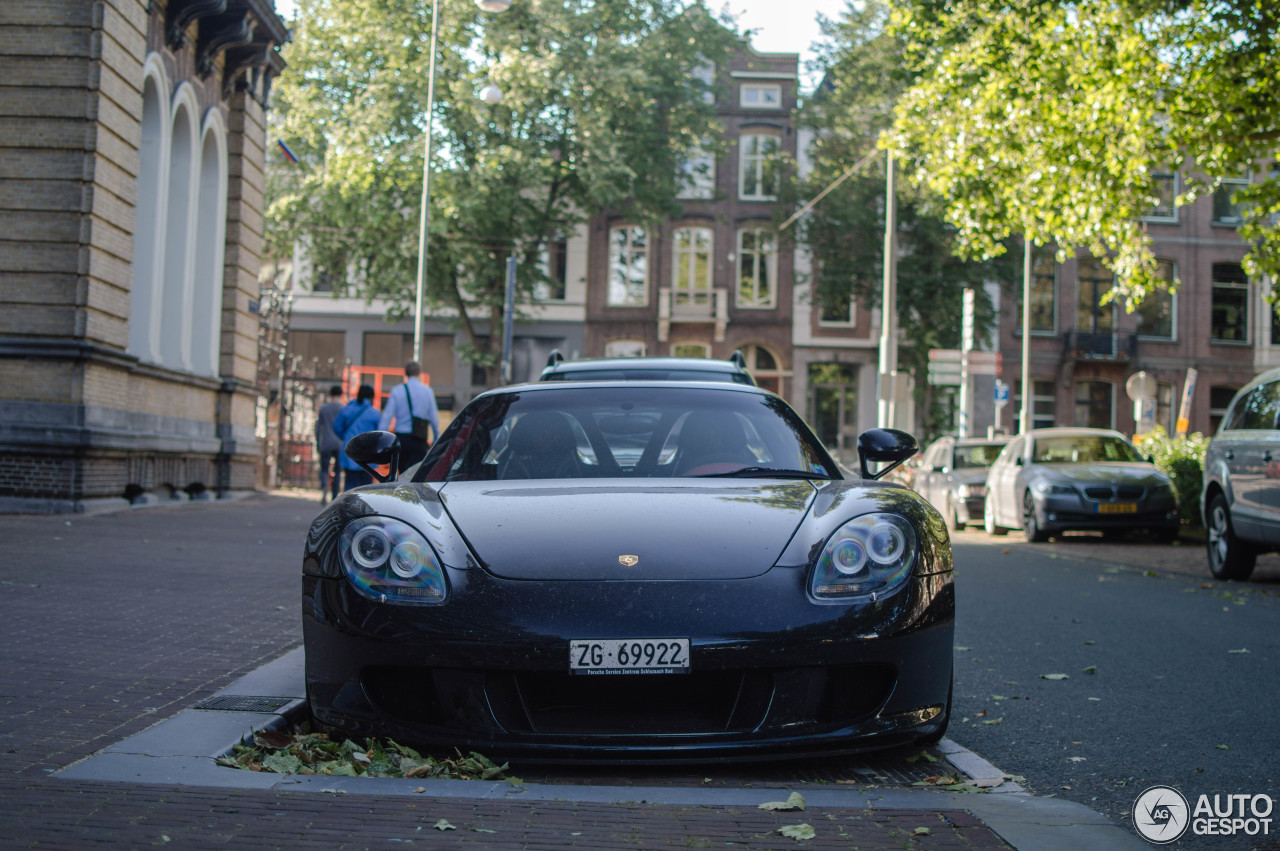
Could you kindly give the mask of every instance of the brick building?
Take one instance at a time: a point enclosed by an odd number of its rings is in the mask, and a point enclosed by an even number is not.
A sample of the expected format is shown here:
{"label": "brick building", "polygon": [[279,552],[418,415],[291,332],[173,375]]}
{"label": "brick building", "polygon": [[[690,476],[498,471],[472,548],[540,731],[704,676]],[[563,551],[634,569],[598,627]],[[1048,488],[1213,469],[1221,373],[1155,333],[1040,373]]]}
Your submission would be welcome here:
{"label": "brick building", "polygon": [[[1241,217],[1228,199],[1239,181],[1228,182],[1217,192],[1178,209],[1171,202],[1180,189],[1175,174],[1157,176],[1165,201],[1144,218],[1163,276],[1180,280],[1178,293],[1154,293],[1130,313],[1121,304],[1099,305],[1100,296],[1112,287],[1113,273],[1090,256],[1079,256],[1058,264],[1051,249],[1034,251],[1030,350],[1033,427],[1078,425],[1135,431],[1134,408],[1124,388],[1128,377],[1143,370],[1158,381],[1156,424],[1173,433],[1189,368],[1197,370],[1189,417],[1190,432],[1213,433],[1235,391],[1261,370],[1280,362],[1280,328],[1267,301],[1264,282],[1249,280],[1240,264],[1248,248],[1235,232]],[[1003,377],[1011,387],[1011,403],[1003,411],[998,426],[1015,432],[1021,404],[1021,299],[1007,299],[1000,314],[999,347],[1003,353]]]}
{"label": "brick building", "polygon": [[288,35],[270,0],[8,0],[0,5],[0,54],[7,72],[0,86],[0,511],[76,512],[134,501],[219,495],[254,486],[258,448],[255,440],[258,276],[262,237],[264,107],[272,79],[283,67],[276,50]]}

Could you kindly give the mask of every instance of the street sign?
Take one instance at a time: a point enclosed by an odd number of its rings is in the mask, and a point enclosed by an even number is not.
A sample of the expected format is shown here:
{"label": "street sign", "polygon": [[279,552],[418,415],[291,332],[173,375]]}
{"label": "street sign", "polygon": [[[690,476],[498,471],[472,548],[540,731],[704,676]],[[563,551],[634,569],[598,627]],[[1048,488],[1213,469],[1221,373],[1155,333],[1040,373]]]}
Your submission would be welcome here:
{"label": "street sign", "polygon": [[966,287],[963,291],[962,332],[962,341],[961,350],[972,352],[974,343],[974,290]]}
{"label": "street sign", "polygon": [[[1002,363],[1001,353],[996,352],[973,351],[968,353],[969,371],[971,375],[990,375],[995,376],[1000,374]],[[959,350],[931,349],[929,353],[931,371],[935,369],[954,370],[958,373],[960,369],[962,352]]]}
{"label": "street sign", "polygon": [[997,406],[1002,406],[1008,403],[1009,399],[1009,385],[1003,381],[997,380],[994,386],[994,401]]}

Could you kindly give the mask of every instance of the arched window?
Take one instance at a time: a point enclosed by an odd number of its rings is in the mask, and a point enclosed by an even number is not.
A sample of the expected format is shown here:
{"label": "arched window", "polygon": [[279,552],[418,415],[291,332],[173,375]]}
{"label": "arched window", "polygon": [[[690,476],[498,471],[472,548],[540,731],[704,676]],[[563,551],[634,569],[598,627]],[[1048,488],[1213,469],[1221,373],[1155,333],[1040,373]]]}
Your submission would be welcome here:
{"label": "arched window", "polygon": [[190,319],[193,305],[192,293],[194,262],[192,249],[194,228],[194,208],[198,154],[194,116],[196,105],[194,93],[189,84],[184,84],[175,97],[173,112],[168,177],[168,195],[164,253],[163,280],[160,290],[160,362],[167,367],[189,371],[191,367]]}
{"label": "arched window", "polygon": [[205,121],[200,161],[195,239],[193,302],[194,310],[190,313],[191,369],[198,374],[216,377],[219,373],[218,351],[222,312],[223,277],[225,253],[225,225],[227,190],[227,165],[226,136],[220,114],[211,109]]}
{"label": "arched window", "polygon": [[785,379],[791,375],[790,370],[786,370],[781,367],[779,359],[768,349],[762,346],[754,345],[747,345],[742,348],[746,367],[756,381],[758,385],[780,395],[784,395],[785,385]]}
{"label": "arched window", "polygon": [[159,360],[160,301],[158,291],[163,262],[165,207],[167,197],[163,181],[168,154],[168,105],[165,98],[168,86],[158,54],[151,54],[144,67],[143,106],[139,155],[138,196],[135,212],[134,247],[131,293],[129,352],[144,361],[155,362]]}

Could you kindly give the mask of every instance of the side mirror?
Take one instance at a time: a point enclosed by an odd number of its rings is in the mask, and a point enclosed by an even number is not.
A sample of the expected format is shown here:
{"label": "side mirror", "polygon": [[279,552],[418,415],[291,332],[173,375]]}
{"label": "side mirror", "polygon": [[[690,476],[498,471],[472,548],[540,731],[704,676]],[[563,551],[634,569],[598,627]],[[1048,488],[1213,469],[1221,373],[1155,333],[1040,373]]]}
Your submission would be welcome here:
{"label": "side mirror", "polygon": [[[376,430],[357,435],[346,442],[344,450],[348,457],[372,475],[379,483],[388,481],[396,475],[401,447],[397,436],[390,432]],[[388,474],[384,475],[374,468],[383,465],[389,465],[390,470]]]}
{"label": "side mirror", "polygon": [[[893,429],[876,429],[867,430],[860,434],[857,440],[857,447],[863,479],[879,479],[918,452],[918,444],[914,437],[908,433]],[[871,462],[891,464],[872,476],[868,466]]]}

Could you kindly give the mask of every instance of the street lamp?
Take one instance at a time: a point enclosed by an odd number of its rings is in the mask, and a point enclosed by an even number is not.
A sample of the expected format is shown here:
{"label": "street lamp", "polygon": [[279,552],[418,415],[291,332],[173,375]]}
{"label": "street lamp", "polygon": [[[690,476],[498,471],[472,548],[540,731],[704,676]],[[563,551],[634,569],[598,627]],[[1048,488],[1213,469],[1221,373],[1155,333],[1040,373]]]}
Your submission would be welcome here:
{"label": "street lamp", "polygon": [[[423,303],[427,268],[430,190],[435,80],[440,0],[433,0],[429,49],[429,57],[426,130],[424,146],[424,165],[420,220],[419,249],[415,299],[413,360],[421,362]],[[476,0],[477,5],[482,11],[495,13],[504,11],[510,7],[512,0]],[[499,103],[503,97],[500,89],[490,83],[480,94],[487,103]]]}

